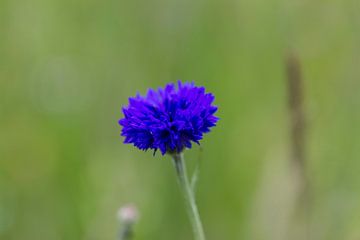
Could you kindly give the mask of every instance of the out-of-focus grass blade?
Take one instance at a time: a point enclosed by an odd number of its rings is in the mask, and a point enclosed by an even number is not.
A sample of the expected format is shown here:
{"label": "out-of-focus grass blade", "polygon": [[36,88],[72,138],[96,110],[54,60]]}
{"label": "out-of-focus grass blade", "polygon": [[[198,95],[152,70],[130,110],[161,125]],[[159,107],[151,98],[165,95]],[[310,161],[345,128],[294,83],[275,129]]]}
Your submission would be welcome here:
{"label": "out-of-focus grass blade", "polygon": [[194,171],[192,175],[191,182],[191,186],[192,190],[194,193],[195,195],[196,189],[196,185],[198,180],[200,165],[201,165],[202,155],[203,150],[202,147],[200,147],[199,152],[197,159],[197,161]]}

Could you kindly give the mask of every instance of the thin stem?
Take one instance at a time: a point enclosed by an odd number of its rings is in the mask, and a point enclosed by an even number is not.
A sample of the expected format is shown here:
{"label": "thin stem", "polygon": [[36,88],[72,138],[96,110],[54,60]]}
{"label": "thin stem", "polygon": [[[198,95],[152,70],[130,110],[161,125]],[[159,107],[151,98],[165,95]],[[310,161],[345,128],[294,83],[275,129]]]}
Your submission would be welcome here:
{"label": "thin stem", "polygon": [[177,153],[172,155],[179,183],[184,196],[192,226],[195,237],[196,240],[205,240],[205,236],[202,225],[200,217],[196,203],[194,193],[192,190],[191,185],[188,179],[183,153]]}
{"label": "thin stem", "polygon": [[131,239],[133,234],[132,233],[132,224],[123,224],[123,225],[120,230],[118,234],[118,239],[121,240],[129,240]]}

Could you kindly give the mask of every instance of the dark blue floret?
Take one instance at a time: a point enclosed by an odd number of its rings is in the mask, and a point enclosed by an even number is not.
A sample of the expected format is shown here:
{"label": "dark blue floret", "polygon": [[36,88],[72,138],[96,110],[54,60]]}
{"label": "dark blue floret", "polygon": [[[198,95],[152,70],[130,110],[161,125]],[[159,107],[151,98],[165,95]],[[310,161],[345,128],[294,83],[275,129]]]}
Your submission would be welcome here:
{"label": "dark blue floret", "polygon": [[121,135],[125,137],[124,143],[130,143],[142,150],[152,149],[155,151],[159,149],[163,155],[167,152],[180,152],[185,148],[191,148],[191,142],[198,143],[203,138],[203,134],[209,132],[211,127],[215,126],[218,119],[214,114],[217,110],[217,107],[212,105],[215,97],[210,93],[205,93],[205,88],[195,86],[194,83],[184,83],[178,81],[177,87],[173,84],[167,84],[164,88],[160,88],[156,91],[150,88],[146,96],[137,95],[136,97],[129,98],[129,105],[123,109],[124,117],[118,123],[123,126]]}

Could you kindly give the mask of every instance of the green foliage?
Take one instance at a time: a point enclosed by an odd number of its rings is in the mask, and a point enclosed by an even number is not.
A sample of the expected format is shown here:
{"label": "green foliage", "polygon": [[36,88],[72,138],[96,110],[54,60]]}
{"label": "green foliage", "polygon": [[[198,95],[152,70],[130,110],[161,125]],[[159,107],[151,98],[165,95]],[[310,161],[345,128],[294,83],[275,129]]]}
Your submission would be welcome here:
{"label": "green foliage", "polygon": [[[0,239],[8,240],[23,239],[31,240],[46,239],[115,239],[118,228],[116,212],[121,205],[133,201],[138,207],[142,217],[135,228],[135,239],[191,239],[192,234],[170,158],[142,152],[128,145],[123,145],[117,120],[122,116],[120,109],[137,90],[143,94],[148,87],[156,87],[178,79],[193,80],[215,94],[221,122],[202,142],[203,151],[197,189],[198,204],[208,239],[285,239],[290,226],[293,197],[292,178],[289,166],[289,129],[284,58],[289,49],[297,53],[303,67],[307,124],[307,167],[313,193],[310,222],[313,238],[318,240],[359,239],[360,158],[360,67],[360,22],[357,0],[305,1],[270,0],[178,1],[154,0],[117,1],[73,0],[1,0],[0,8]],[[199,148],[185,153],[190,166],[195,166]]]}

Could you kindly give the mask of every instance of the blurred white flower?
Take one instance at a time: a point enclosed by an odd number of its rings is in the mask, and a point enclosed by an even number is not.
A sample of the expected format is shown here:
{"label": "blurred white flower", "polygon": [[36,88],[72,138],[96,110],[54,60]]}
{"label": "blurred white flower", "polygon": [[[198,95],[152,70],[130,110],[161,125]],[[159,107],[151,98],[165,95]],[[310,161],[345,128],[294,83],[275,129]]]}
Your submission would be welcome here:
{"label": "blurred white flower", "polygon": [[138,211],[135,205],[133,204],[129,204],[122,207],[118,210],[117,216],[119,220],[123,223],[130,224],[137,222],[139,215]]}

